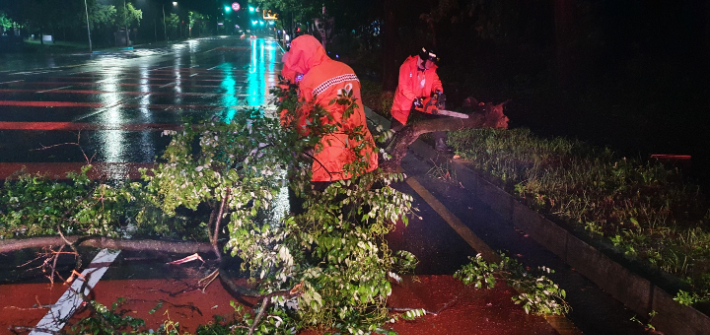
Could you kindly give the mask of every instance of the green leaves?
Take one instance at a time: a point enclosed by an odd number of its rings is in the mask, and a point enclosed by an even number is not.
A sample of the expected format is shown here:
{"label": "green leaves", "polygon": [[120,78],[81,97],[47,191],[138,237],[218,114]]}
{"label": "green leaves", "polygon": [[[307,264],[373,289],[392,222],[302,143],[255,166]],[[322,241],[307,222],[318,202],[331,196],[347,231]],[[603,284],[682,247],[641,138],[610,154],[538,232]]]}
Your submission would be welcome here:
{"label": "green leaves", "polygon": [[519,294],[511,298],[515,303],[521,305],[525,312],[544,315],[567,314],[570,306],[565,302],[566,292],[544,275],[554,272],[552,270],[543,266],[538,269],[543,275],[534,275],[528,272],[523,265],[501,253],[501,260],[496,263],[484,261],[480,253],[475,257],[470,257],[471,262],[467,264],[455,273],[454,277],[460,280],[466,285],[472,285],[479,289],[483,288],[492,289],[497,284],[496,277],[504,280],[507,285],[517,290]]}
{"label": "green leaves", "polygon": [[[386,301],[392,290],[390,280],[397,280],[400,273],[413,271],[417,261],[413,254],[403,251],[392,254],[384,236],[395,228],[395,223],[413,213],[412,197],[391,188],[391,183],[404,179],[401,174],[390,175],[379,171],[367,172],[370,158],[363,154],[374,146],[364,126],[346,127],[357,105],[350,90],[334,101],[343,112],[335,116],[320,106],[313,106],[307,118],[311,121],[304,130],[299,122],[284,128],[277,119],[264,117],[258,110],[237,113],[228,123],[207,121],[201,124],[185,124],[182,131],[164,131],[171,140],[155,168],[141,171],[143,181],[111,184],[91,180],[88,176],[90,166],[71,176],[69,182],[59,182],[37,176],[23,175],[0,190],[0,236],[10,237],[55,234],[58,226],[65,234],[97,234],[113,236],[144,235],[216,240],[229,254],[242,260],[242,271],[254,281],[262,295],[274,294],[273,305],[255,328],[256,334],[291,333],[304,326],[320,325],[333,328],[343,333],[369,333],[378,329],[389,319]],[[325,137],[333,141],[345,138],[342,142],[354,159],[342,171],[353,178],[333,183],[323,190],[314,190],[311,183],[312,155],[323,149],[319,142]],[[109,333],[102,320],[110,319],[110,328],[135,330],[133,321],[113,311],[118,305],[111,310],[97,307],[98,313],[76,329]],[[240,318],[204,329],[204,333],[224,331],[229,324],[252,325],[257,320],[244,313]],[[304,212],[290,213],[287,186],[304,201]],[[179,325],[168,320],[158,333],[179,334]],[[298,110],[302,103],[292,98],[281,104]],[[156,313],[160,304],[147,312]]]}

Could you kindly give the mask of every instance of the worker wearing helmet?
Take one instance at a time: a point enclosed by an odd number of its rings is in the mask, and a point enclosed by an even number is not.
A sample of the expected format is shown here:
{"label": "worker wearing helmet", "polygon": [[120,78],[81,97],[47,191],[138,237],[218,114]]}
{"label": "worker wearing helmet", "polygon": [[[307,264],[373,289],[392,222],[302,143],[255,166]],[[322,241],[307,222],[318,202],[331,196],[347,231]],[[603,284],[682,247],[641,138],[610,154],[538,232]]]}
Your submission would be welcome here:
{"label": "worker wearing helmet", "polygon": [[[422,107],[423,100],[433,95],[443,95],[443,86],[436,71],[439,58],[435,52],[430,48],[423,47],[417,56],[409,56],[400,67],[398,84],[391,111],[392,119],[391,129],[398,131],[407,124],[411,111],[418,107]],[[434,132],[433,135],[435,139],[436,149],[440,151],[451,151],[446,144],[446,132]],[[430,114],[423,114],[428,118],[438,118]]]}
{"label": "worker wearing helmet", "polygon": [[[352,69],[345,64],[329,58],[320,42],[311,35],[301,35],[293,40],[283,67],[288,70],[286,75],[302,74],[302,78],[298,79],[299,98],[303,103],[296,113],[295,128],[301,134],[308,134],[309,115],[314,105],[319,105],[329,113],[329,117],[321,119],[324,124],[339,125],[336,131],[326,134],[320,141],[314,153],[311,181],[329,183],[335,181],[356,177],[358,173],[373,171],[378,168],[378,156],[373,138],[367,127],[366,119],[362,106],[359,80]],[[344,115],[348,107],[332,102],[333,100],[350,94],[355,104],[352,113]],[[364,168],[353,175],[344,167],[357,163],[363,163]],[[362,140],[355,140],[348,137],[355,129],[364,134]],[[359,153],[355,152],[355,147],[360,147]]]}

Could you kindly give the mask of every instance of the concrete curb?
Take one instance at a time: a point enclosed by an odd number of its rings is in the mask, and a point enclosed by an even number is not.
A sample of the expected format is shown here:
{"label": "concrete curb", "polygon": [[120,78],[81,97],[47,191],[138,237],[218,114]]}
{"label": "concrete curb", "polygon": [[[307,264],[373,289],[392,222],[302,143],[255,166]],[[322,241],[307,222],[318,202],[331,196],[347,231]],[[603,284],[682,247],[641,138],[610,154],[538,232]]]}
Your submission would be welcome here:
{"label": "concrete curb", "polygon": [[[454,160],[450,166],[463,186],[472,191],[480,200],[513,225],[529,234],[534,240],[555,254],[572,267],[639,315],[645,317],[654,310],[658,313],[653,319],[652,324],[660,331],[667,334],[694,335],[707,334],[710,327],[710,317],[692,307],[681,305],[673,300],[673,296],[654,284],[650,280],[638,275],[607,256],[599,250],[576,236],[570,231],[531,209],[516,198],[487,180],[481,174],[466,166],[465,161]],[[436,158],[438,154],[433,148],[418,140],[408,150],[425,161]],[[387,128],[390,122],[366,107],[365,111],[368,118]]]}

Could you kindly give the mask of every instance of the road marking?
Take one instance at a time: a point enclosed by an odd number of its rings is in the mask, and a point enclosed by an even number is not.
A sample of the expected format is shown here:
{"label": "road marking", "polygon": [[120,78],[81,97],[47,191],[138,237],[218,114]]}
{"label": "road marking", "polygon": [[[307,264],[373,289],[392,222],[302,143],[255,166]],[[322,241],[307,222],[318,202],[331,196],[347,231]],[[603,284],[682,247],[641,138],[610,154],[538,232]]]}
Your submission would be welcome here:
{"label": "road marking", "polygon": [[104,105],[100,103],[73,102],[55,101],[16,101],[0,100],[0,106],[28,107],[70,107],[93,108],[97,108],[104,107]]}
{"label": "road marking", "polygon": [[28,75],[41,74],[57,72],[60,72],[61,70],[57,71],[30,71],[20,72],[10,73],[10,75]]}
{"label": "road marking", "polygon": [[156,68],[148,71],[151,72],[149,71],[154,71],[167,68],[173,67],[173,65],[169,65],[171,66],[166,66],[158,68]]}
{"label": "road marking", "polygon": [[[413,177],[408,177],[406,182],[416,193],[423,198],[426,203],[436,211],[439,216],[445,220],[453,230],[457,232],[474,250],[481,253],[483,258],[487,261],[492,262],[499,262],[500,256],[495,252],[458,218],[450,211],[433,195],[425,188]],[[561,335],[583,335],[583,332],[576,327],[569,319],[564,316],[545,316],[546,322]]]}
{"label": "road marking", "polygon": [[[78,309],[85,300],[80,296],[87,296],[108,269],[108,267],[117,257],[120,252],[106,249],[102,249],[96,256],[91,263],[88,268],[83,271],[81,276],[75,279],[70,288],[66,291],[52,307],[48,313],[41,319],[30,335],[49,335],[58,333],[63,328],[67,321]],[[84,288],[83,292],[79,292],[85,283],[85,278],[89,278]]]}
{"label": "road marking", "polygon": [[37,131],[60,130],[70,131],[87,130],[112,130],[135,131],[151,131],[178,130],[183,128],[182,124],[139,123],[110,124],[100,123],[57,122],[8,122],[0,121],[0,130],[32,130]]}
{"label": "road marking", "polygon": [[222,65],[223,64],[218,64],[220,65],[217,65],[206,70],[209,70],[207,71],[212,70]]}
{"label": "road marking", "polygon": [[433,195],[425,188],[413,177],[409,177],[406,181],[409,186],[418,194],[422,197],[427,204],[434,209],[437,213],[441,217],[475,250],[481,253],[484,259],[488,261],[497,261],[500,259],[498,254],[491,249],[488,245],[479,238],[457,217],[451,212]]}
{"label": "road marking", "polygon": [[64,89],[73,87],[71,86],[73,85],[67,85],[69,86],[58,87],[60,88],[55,88],[47,90],[37,91],[36,93],[40,94],[43,93],[55,91]]}
{"label": "road marking", "polygon": [[158,87],[160,88],[164,88],[170,86],[175,85],[178,83],[176,81],[160,86]]}
{"label": "road marking", "polygon": [[[52,91],[53,94],[83,94],[92,95],[109,94],[114,95],[118,94],[140,96],[147,94],[145,92],[133,91],[114,91],[92,90],[62,90],[60,91]],[[211,97],[232,96],[224,93],[211,93],[189,92],[175,92],[169,91],[167,92],[151,92],[150,95],[158,95],[165,96],[163,95],[176,96],[188,96]],[[38,91],[31,89],[0,89],[0,93],[38,93]],[[246,97],[250,95],[242,94],[233,96]]]}
{"label": "road marking", "polygon": [[198,75],[200,73],[197,73],[190,75],[190,77],[193,77]]}
{"label": "road marking", "polygon": [[[98,82],[31,82],[32,85],[48,85],[65,84],[70,83],[74,86],[97,86]],[[156,84],[152,84],[130,83],[122,83],[118,82],[111,85],[122,86],[126,86],[133,87],[137,86],[156,87],[160,85]],[[221,85],[193,85],[188,82],[183,83],[183,87],[204,88],[221,88]]]}
{"label": "road marking", "polygon": [[118,102],[111,105],[107,105],[100,103],[74,102],[56,101],[16,101],[0,100],[0,106],[25,107],[43,107],[52,108],[56,107],[75,108],[100,108],[104,109],[117,107],[122,108],[142,108],[162,110],[184,110],[188,109],[197,110],[215,110],[227,108],[242,107],[247,105],[222,106],[216,105],[186,105],[182,104],[178,105],[168,104],[126,104]]}
{"label": "road marking", "polygon": [[23,82],[25,80],[16,80],[12,81],[0,82],[0,85],[3,84],[15,83],[19,82]]}
{"label": "road marking", "polygon": [[[119,81],[134,80],[140,80],[163,81],[168,81],[175,80],[177,77],[172,76],[170,77],[159,78],[155,77],[122,77],[111,80]],[[213,78],[211,79],[203,79],[203,81],[212,82],[224,82],[224,78],[221,76],[205,76],[205,78]],[[90,80],[91,78],[74,77],[73,79],[82,80]],[[243,82],[248,82],[250,78],[245,78]],[[105,80],[100,81],[104,82]],[[99,83],[98,81],[95,83]]]}

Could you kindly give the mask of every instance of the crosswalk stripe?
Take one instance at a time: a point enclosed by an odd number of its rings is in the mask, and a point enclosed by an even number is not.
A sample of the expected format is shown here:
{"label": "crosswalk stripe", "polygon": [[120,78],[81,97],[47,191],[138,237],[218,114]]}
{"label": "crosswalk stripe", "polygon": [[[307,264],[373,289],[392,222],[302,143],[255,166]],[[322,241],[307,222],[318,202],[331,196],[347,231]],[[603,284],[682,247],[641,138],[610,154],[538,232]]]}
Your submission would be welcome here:
{"label": "crosswalk stripe", "polygon": [[216,110],[225,108],[240,107],[240,105],[232,106],[199,105],[171,104],[113,104],[109,105],[101,103],[73,102],[59,101],[22,101],[0,100],[0,106],[21,107],[43,107],[52,108],[56,107],[77,108],[97,108],[108,107],[131,108],[143,108],[163,110],[183,110],[187,109],[192,110]]}
{"label": "crosswalk stripe", "polygon": [[63,89],[70,88],[73,86],[69,85],[67,86],[65,86],[51,89],[47,90],[38,91],[36,92],[40,94],[54,91],[62,90]]}
{"label": "crosswalk stripe", "polygon": [[151,131],[176,130],[182,128],[182,124],[168,124],[146,123],[132,123],[114,124],[92,123],[64,122],[12,122],[0,121],[0,130],[38,130],[42,131],[53,130],[80,131],[78,130],[113,130],[136,131]]}

